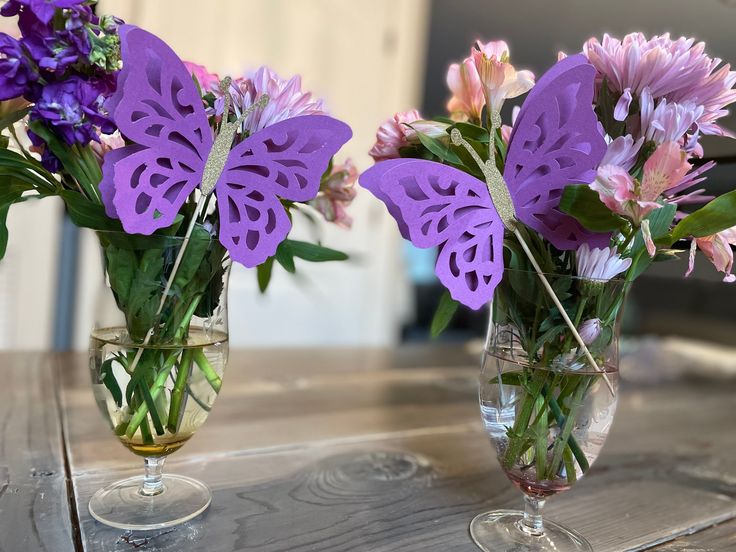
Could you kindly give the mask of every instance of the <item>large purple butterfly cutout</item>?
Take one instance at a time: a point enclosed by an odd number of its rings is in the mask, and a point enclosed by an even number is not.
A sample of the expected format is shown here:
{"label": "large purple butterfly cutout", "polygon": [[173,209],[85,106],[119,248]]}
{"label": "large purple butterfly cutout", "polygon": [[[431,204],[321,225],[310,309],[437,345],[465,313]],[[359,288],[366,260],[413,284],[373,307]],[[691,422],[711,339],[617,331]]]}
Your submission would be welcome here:
{"label": "large purple butterfly cutout", "polygon": [[[108,102],[108,108],[121,132],[133,144],[110,152],[105,159],[100,190],[108,215],[120,218],[125,232],[147,234],[171,225],[187,198],[201,183],[205,163],[213,145],[213,137],[199,92],[182,62],[169,46],[154,35],[134,26],[125,25],[120,28],[123,68],[118,78],[118,89]],[[314,198],[319,191],[320,180],[332,157],[351,136],[350,127],[328,116],[309,115],[292,118],[268,127],[244,139],[231,149],[224,169],[215,187],[220,222],[219,237],[232,259],[252,268],[272,256],[291,228],[291,222],[279,199],[305,201]]]}
{"label": "large purple butterfly cutout", "polygon": [[[573,249],[585,242],[597,247],[607,245],[610,236],[588,232],[576,220],[561,212],[558,206],[565,185],[591,183],[606,148],[592,104],[595,70],[581,54],[560,61],[541,77],[523,104],[511,136],[503,175],[508,187],[518,219],[538,232],[559,249]],[[385,203],[404,237],[420,248],[440,246],[435,272],[454,299],[476,310],[489,302],[503,274],[503,247],[504,225],[491,199],[486,183],[458,169],[432,161],[413,159],[396,159],[378,163],[360,177],[361,184]]]}

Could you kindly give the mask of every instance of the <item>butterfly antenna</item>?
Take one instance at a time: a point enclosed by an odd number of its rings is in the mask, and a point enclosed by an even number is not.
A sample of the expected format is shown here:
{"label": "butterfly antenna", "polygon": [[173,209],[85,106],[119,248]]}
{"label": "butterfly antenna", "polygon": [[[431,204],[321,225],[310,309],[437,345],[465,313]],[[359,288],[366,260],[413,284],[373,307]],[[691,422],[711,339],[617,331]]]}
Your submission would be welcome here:
{"label": "butterfly antenna", "polygon": [[227,121],[229,117],[229,114],[232,101],[231,96],[229,91],[232,81],[231,77],[227,76],[219,83],[220,92],[223,94],[224,100],[224,107],[223,114],[222,118],[220,122],[220,131],[222,130],[223,126]]}
{"label": "butterfly antenna", "polygon": [[243,112],[237,120],[238,125],[242,123],[247,116],[254,112],[258,110],[264,109],[270,101],[270,96],[265,93],[260,96],[256,102],[255,102]]}

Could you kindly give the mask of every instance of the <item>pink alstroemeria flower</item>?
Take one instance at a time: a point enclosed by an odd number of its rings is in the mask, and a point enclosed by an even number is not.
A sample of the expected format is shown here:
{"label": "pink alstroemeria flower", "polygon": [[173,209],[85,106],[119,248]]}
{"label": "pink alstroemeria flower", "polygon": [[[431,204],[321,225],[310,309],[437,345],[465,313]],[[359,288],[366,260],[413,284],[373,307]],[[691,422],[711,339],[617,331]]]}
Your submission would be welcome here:
{"label": "pink alstroemeria flower", "polygon": [[535,80],[534,74],[529,71],[517,71],[509,62],[509,47],[504,41],[493,41],[486,43],[477,40],[469,57],[459,64],[455,63],[449,67],[447,75],[447,84],[453,94],[446,107],[454,119],[479,121],[484,106],[488,105],[492,111],[499,112],[505,100],[524,94],[534,86]]}
{"label": "pink alstroemeria flower", "polygon": [[346,210],[358,193],[355,186],[358,176],[357,169],[351,160],[347,159],[343,165],[334,165],[330,174],[323,182],[318,196],[308,203],[322,214],[324,219],[348,230],[352,225],[353,220]]}
{"label": "pink alstroemeria flower", "polygon": [[96,142],[94,141],[90,142],[90,147],[98,162],[102,163],[103,160],[106,154],[113,150],[117,149],[126,145],[124,140],[119,130],[117,130],[112,134],[100,134],[100,142]]}
{"label": "pink alstroemeria flower", "polygon": [[449,125],[437,121],[423,120],[416,108],[408,111],[396,113],[393,117],[384,122],[379,128],[376,135],[376,142],[368,154],[377,162],[400,157],[400,149],[418,141],[417,132],[423,133],[434,138],[444,137],[449,140],[449,136],[446,131]]}
{"label": "pink alstroemeria flower", "polygon": [[207,68],[202,65],[187,61],[185,61],[184,64],[191,75],[196,78],[203,92],[211,92],[217,90],[220,82],[219,76],[215,73],[211,73]]}
{"label": "pink alstroemeria flower", "polygon": [[732,245],[736,245],[736,227],[732,227],[713,235],[701,238],[696,238],[692,240],[691,244],[688,269],[685,275],[688,276],[692,273],[697,249],[701,250],[715,267],[719,271],[725,273],[723,281],[731,283],[736,281],[736,275],[732,274],[733,263],[734,259],[733,254]]}
{"label": "pink alstroemeria flower", "polygon": [[409,145],[408,137],[412,131],[406,124],[410,124],[422,119],[420,113],[415,109],[396,113],[393,117],[384,122],[379,128],[376,135],[376,142],[368,154],[377,162],[400,157],[399,152],[400,148]]}
{"label": "pink alstroemeria flower", "polygon": [[499,113],[506,99],[515,98],[529,91],[535,85],[535,77],[533,73],[527,70],[517,71],[509,62],[509,47],[504,41],[492,41],[485,44],[477,40],[472,51],[472,58],[479,76],[485,101],[488,108],[492,113]]}
{"label": "pink alstroemeria flower", "polygon": [[674,142],[668,142],[659,146],[655,152],[645,163],[641,182],[633,178],[625,168],[617,165],[603,165],[599,168],[596,180],[590,187],[597,192],[602,202],[613,212],[628,218],[638,227],[644,218],[653,210],[663,206],[658,202],[669,189],[679,188],[691,166],[679,145]]}
{"label": "pink alstroemeria flower", "polygon": [[459,64],[457,63],[451,64],[448,70],[446,79],[447,85],[453,95],[447,104],[447,109],[455,120],[469,120],[479,121],[485,102],[482,85],[473,59],[469,57]]}

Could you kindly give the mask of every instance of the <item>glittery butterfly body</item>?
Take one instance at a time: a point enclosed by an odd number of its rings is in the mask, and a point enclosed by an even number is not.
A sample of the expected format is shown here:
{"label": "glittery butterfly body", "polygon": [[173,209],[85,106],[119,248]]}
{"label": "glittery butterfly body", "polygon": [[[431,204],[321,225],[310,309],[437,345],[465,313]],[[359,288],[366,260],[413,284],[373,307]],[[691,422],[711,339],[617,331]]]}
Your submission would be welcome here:
{"label": "glittery butterfly body", "polygon": [[[100,189],[108,215],[118,217],[127,233],[149,234],[171,225],[188,197],[202,183],[205,167],[215,142],[199,91],[179,57],[159,38],[135,26],[124,25],[120,31],[123,68],[119,75],[117,92],[108,100],[107,106],[121,132],[130,145],[109,152],[105,158]],[[321,178],[332,157],[351,136],[349,126],[328,116],[310,115],[291,118],[265,128],[239,141],[227,151],[227,159],[214,187],[219,217],[219,239],[233,259],[251,268],[271,257],[291,229],[291,221],[280,200],[306,201],[315,197],[319,190]]]}
{"label": "glittery butterfly body", "polygon": [[[560,211],[559,202],[565,187],[571,184],[587,184],[595,179],[595,171],[607,148],[592,107],[595,70],[581,54],[560,61],[541,77],[524,102],[512,131],[503,173],[503,177],[512,200],[517,219],[535,230],[559,249],[573,249],[584,242],[598,247],[608,243],[609,236],[588,232],[577,221]],[[474,309],[487,305],[503,275],[503,253],[504,225],[492,200],[486,183],[463,171],[437,162],[415,159],[394,159],[377,164],[362,175],[359,182],[385,203],[403,235],[417,247],[439,247],[435,273],[454,299]]]}

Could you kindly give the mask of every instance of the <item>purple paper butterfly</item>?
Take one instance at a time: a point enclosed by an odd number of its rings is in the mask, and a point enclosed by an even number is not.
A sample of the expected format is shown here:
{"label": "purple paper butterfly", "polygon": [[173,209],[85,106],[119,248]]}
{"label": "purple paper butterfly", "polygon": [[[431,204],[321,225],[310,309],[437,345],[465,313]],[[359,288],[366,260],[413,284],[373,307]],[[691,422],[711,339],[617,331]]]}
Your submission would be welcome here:
{"label": "purple paper butterfly", "polygon": [[[560,61],[541,77],[523,104],[511,136],[503,175],[518,219],[536,231],[559,249],[573,249],[583,242],[602,247],[608,244],[609,235],[590,233],[574,219],[560,211],[558,205],[565,185],[591,183],[606,148],[592,104],[595,70],[581,54]],[[503,274],[503,247],[504,225],[491,199],[486,183],[458,169],[432,161],[413,159],[396,159],[379,163],[361,175],[361,184],[385,203],[404,237],[420,248],[440,246],[435,272],[454,299],[476,310],[489,302]]]}
{"label": "purple paper butterfly", "polygon": [[[110,152],[105,159],[100,189],[108,216],[119,217],[126,232],[148,234],[171,224],[187,198],[202,182],[205,165],[215,143],[201,97],[184,64],[168,45],[155,36],[135,26],[125,25],[120,28],[123,68],[118,78],[118,89],[108,102],[108,107],[123,135],[133,144]],[[233,259],[251,268],[271,257],[291,229],[291,222],[279,198],[292,201],[305,201],[314,198],[319,190],[321,177],[332,157],[351,136],[350,127],[328,116],[309,115],[292,118],[268,127],[244,139],[231,149],[214,188],[219,211],[219,238]]]}

